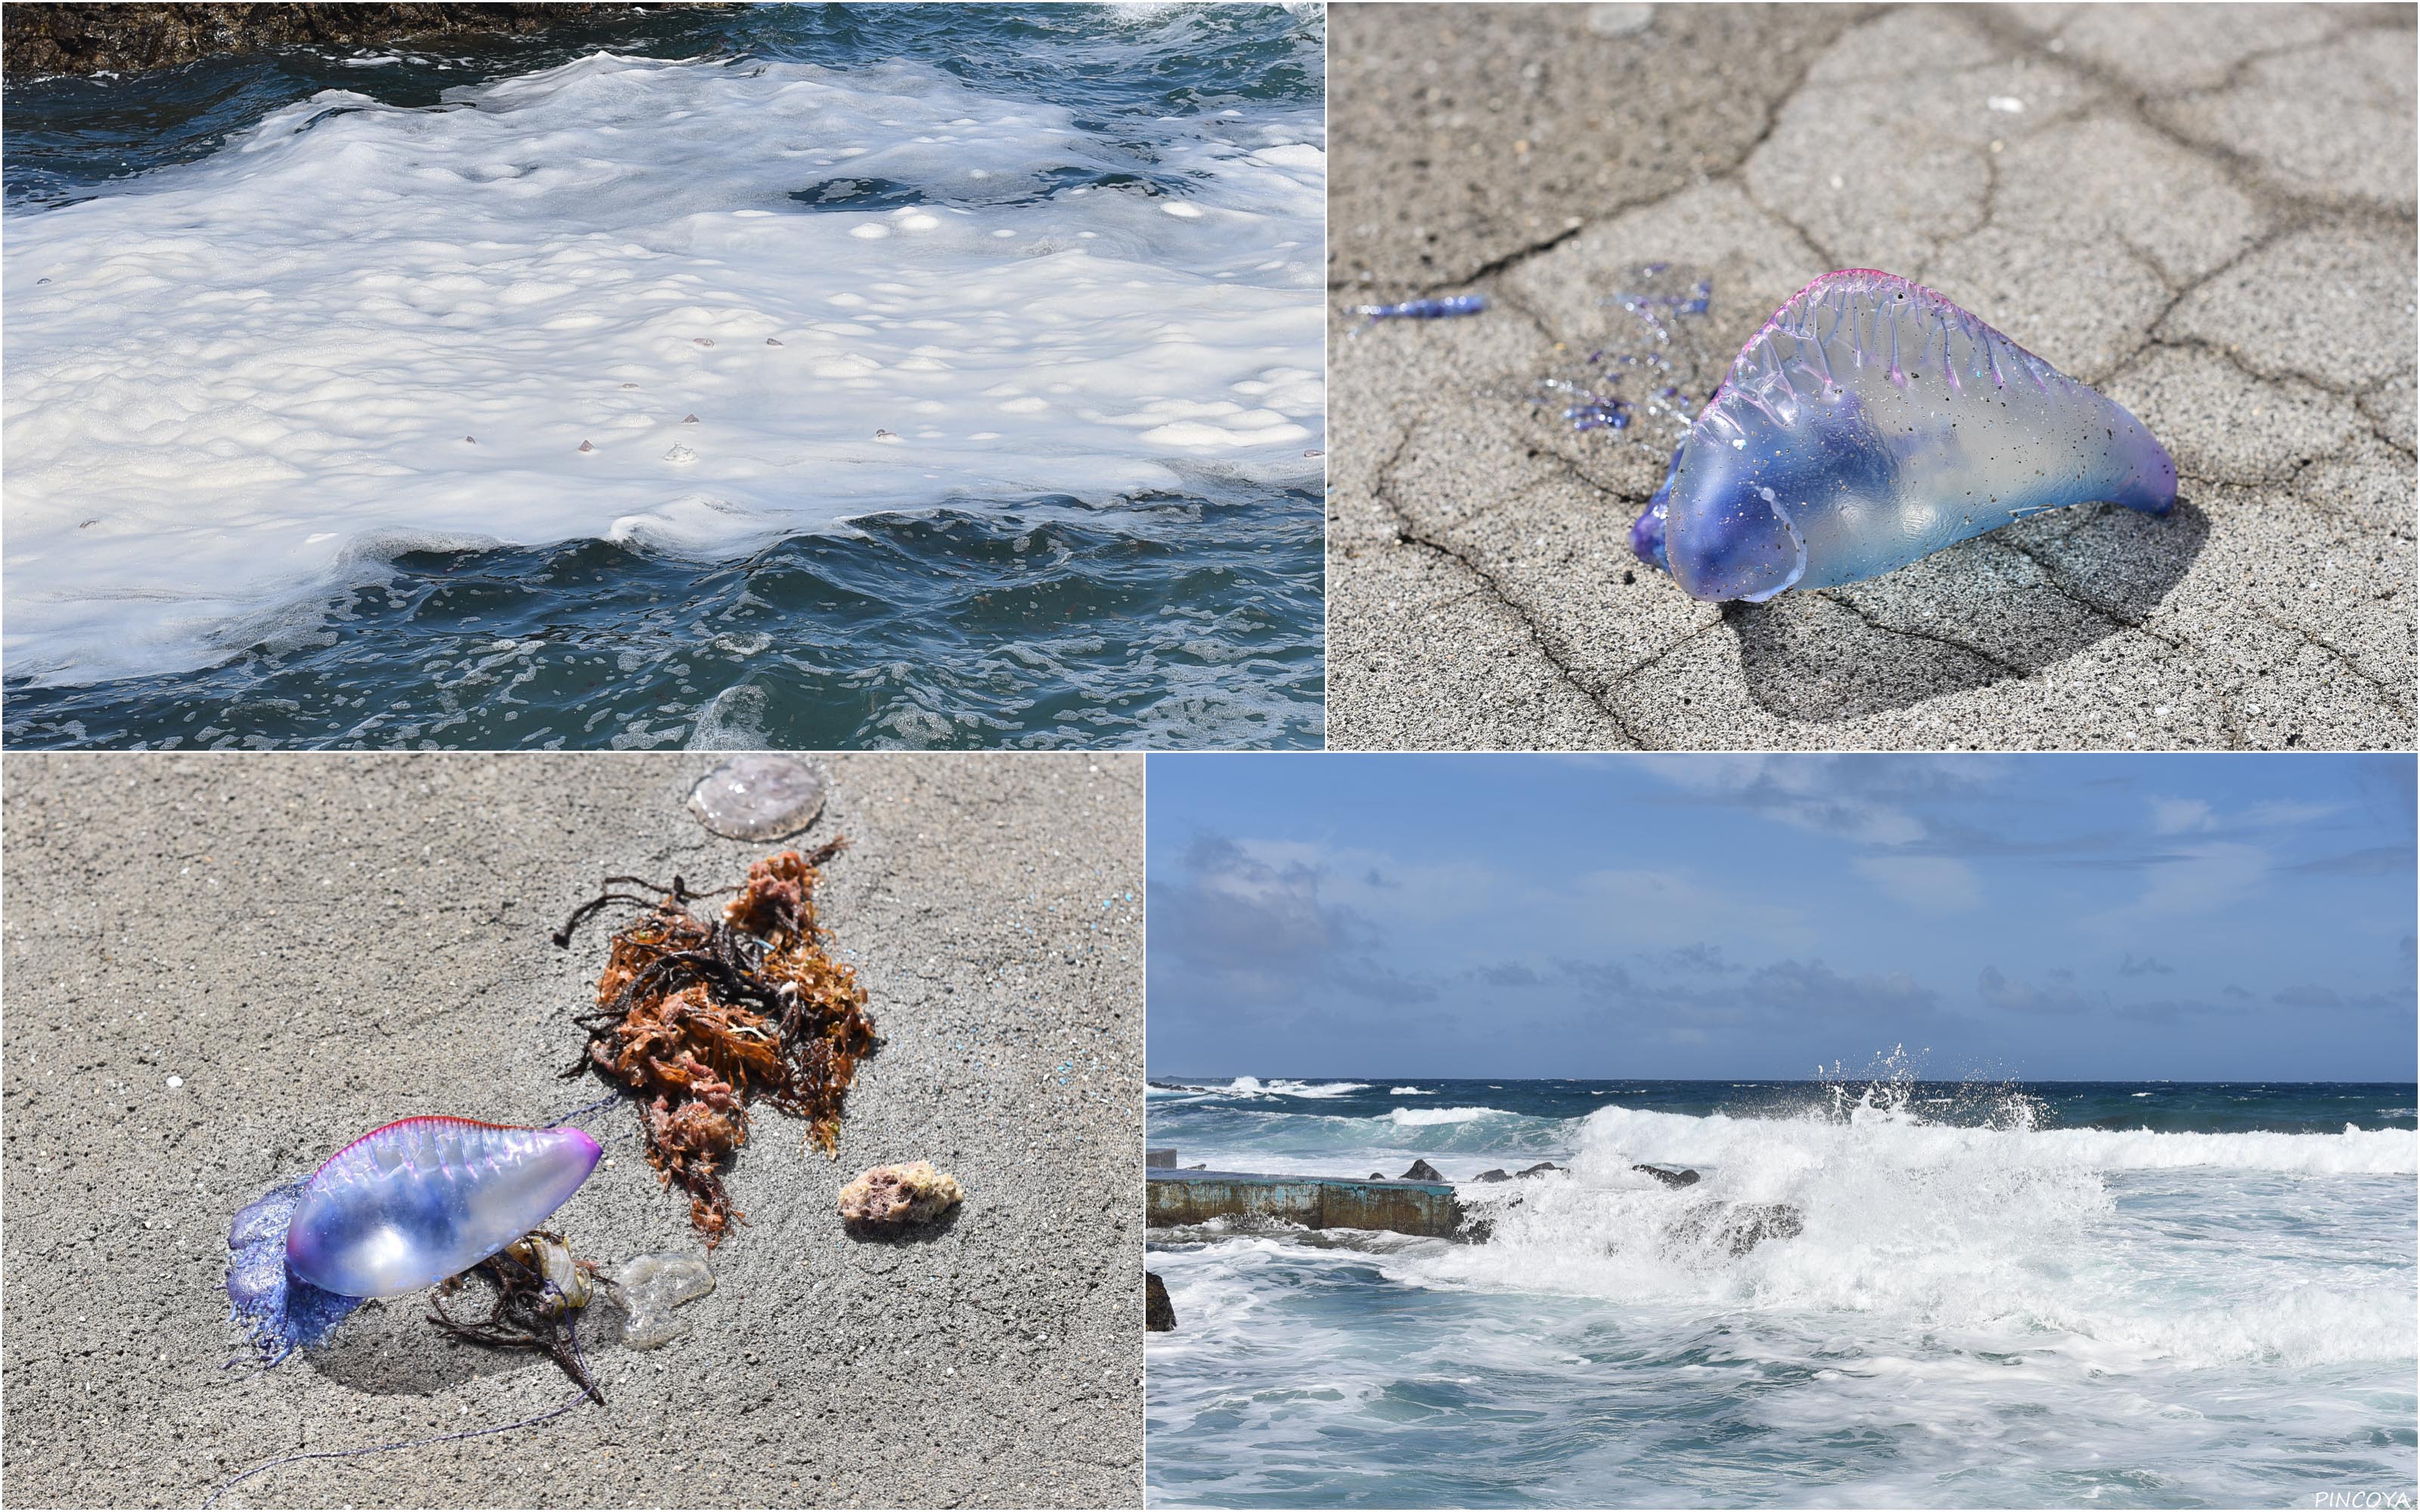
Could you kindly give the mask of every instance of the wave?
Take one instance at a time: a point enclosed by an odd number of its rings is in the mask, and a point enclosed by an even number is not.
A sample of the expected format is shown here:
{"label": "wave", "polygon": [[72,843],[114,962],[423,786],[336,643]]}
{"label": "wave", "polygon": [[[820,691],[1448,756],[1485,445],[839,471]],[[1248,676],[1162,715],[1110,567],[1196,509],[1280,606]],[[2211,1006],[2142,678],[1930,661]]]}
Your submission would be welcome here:
{"label": "wave", "polygon": [[2319,1174],[2399,1175],[2420,1173],[2420,1134],[2405,1130],[2360,1130],[2349,1124],[2340,1134],[2228,1133],[2210,1134],[2147,1130],[1980,1128],[1925,1122],[1900,1110],[1862,1108],[1845,1121],[1820,1118],[1765,1119],[1678,1115],[1612,1106],[1588,1116],[1582,1133],[1581,1159],[1593,1153],[1613,1161],[1755,1165],[1787,1150],[1805,1160],[1849,1158],[1911,1167],[1970,1159],[2003,1167],[2152,1171],[2202,1167]]}
{"label": "wave", "polygon": [[1515,1119],[1522,1116],[1502,1110],[1481,1106],[1459,1106],[1433,1109],[1395,1109],[1384,1116],[1384,1121],[1402,1127],[1422,1127],[1437,1125],[1466,1123],[1486,1119]]}
{"label": "wave", "polygon": [[1396,1087],[1389,1089],[1389,1095],[1398,1096],[1430,1096],[1436,1095],[1434,1091],[1414,1087]]}
{"label": "wave", "polygon": [[[2305,1134],[1964,1128],[1926,1124],[1895,1111],[1842,1119],[1697,1117],[1610,1108],[1586,1119],[1569,1173],[1506,1188],[1464,1187],[1464,1201],[1495,1223],[1490,1243],[1402,1260],[1410,1279],[1756,1310],[1887,1313],[1930,1328],[2074,1335],[2131,1351],[2192,1361],[2384,1359],[2408,1353],[2414,1322],[2410,1176],[2420,1168],[2420,1135],[2402,1130]],[[2335,1211],[2366,1215],[2332,1226],[2324,1277],[2304,1273],[2315,1260],[2254,1237]],[[1796,1217],[1797,1231],[1734,1255],[1722,1232],[1725,1214],[1778,1207]],[[1699,1184],[1675,1191],[1632,1168],[1640,1164],[1684,1165],[1702,1173]]]}
{"label": "wave", "polygon": [[1093,504],[1229,482],[1308,484],[1324,443],[1321,298],[1325,158],[1321,113],[1296,102],[1094,132],[1063,105],[985,94],[930,66],[644,60],[603,54],[409,109],[337,88],[279,110],[207,158],[131,178],[81,204],[8,212],[5,243],[8,671],[47,686],[193,670],[240,647],[246,630],[349,583],[380,580],[396,551],[611,540],[720,562],[876,513],[1064,493]]}

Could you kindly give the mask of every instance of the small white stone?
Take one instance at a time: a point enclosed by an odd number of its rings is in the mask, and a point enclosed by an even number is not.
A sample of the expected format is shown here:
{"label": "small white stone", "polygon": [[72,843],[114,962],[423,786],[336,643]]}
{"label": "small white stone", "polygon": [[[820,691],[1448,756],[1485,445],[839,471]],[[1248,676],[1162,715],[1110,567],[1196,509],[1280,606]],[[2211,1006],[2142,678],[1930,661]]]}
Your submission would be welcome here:
{"label": "small white stone", "polygon": [[180,1088],[183,1084],[182,1077],[175,1075],[169,1075],[166,1080],[167,1087],[172,1089]]}

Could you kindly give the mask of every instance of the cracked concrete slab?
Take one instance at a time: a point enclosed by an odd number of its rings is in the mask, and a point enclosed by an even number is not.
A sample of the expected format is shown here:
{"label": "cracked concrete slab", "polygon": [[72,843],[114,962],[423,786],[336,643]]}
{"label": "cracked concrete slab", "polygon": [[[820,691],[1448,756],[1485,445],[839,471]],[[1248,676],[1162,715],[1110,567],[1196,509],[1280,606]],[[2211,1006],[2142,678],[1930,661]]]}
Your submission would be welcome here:
{"label": "cracked concrete slab", "polygon": [[[1330,745],[1341,748],[2409,748],[2413,743],[2414,615],[2412,10],[2374,8],[2230,8],[2221,28],[2173,7],[1840,8],[1445,7],[1340,9],[1329,58],[1340,172],[1331,227],[1333,456],[1330,539]],[[1755,605],[1700,605],[1628,554],[1627,529],[1660,480],[1680,424],[1639,412],[1628,431],[1576,431],[1541,387],[1642,329],[1615,298],[1653,261],[1713,282],[1714,304],[1653,350],[1681,392],[1699,400],[1740,345],[1795,287],[1836,267],[1878,267],[1921,279],[2134,410],[2179,459],[2182,501],[2164,520],[2092,505],[2009,527],[1869,581]],[[1369,327],[1348,312],[1362,301],[1469,288],[1492,296],[1485,315]],[[2337,60],[2354,108],[2403,114],[2354,148],[2333,147],[2327,60]],[[1697,100],[1712,80],[1730,108],[1632,118],[1625,111]]]}

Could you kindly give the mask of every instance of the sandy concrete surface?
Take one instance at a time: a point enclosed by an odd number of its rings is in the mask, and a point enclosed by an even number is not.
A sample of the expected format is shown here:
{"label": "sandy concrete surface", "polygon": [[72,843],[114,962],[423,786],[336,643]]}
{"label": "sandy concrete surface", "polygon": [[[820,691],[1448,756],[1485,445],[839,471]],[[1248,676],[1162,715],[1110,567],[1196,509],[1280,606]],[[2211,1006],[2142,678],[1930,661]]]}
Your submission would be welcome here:
{"label": "sandy concrete surface", "polygon": [[[2414,8],[1353,6],[1332,15],[1330,745],[1340,748],[2409,748],[2414,738]],[[1606,301],[1652,260],[1710,276],[1707,382],[1793,289],[1835,268],[1879,267],[1929,284],[2142,417],[2179,462],[2181,504],[2165,521],[2091,505],[2005,529],[1869,581],[1745,607],[1699,605],[1630,556],[1625,532],[1661,478],[1671,440],[1571,430],[1536,384],[1636,323]],[[1494,300],[1482,316],[1367,326],[1351,305],[1473,289]]]}
{"label": "sandy concrete surface", "polygon": [[[448,1343],[422,1319],[426,1297],[373,1305],[345,1323],[332,1347],[265,1372],[222,1366],[239,1350],[222,1290],[229,1217],[255,1196],[382,1121],[423,1112],[543,1123],[600,1094],[597,1080],[560,1081],[605,941],[594,928],[559,952],[548,933],[610,872],[719,886],[769,849],[709,837],[681,805],[712,757],[246,756],[10,756],[6,763],[5,1448],[10,1505],[196,1504],[223,1477],[280,1453],[372,1444],[508,1421],[564,1400],[570,1389],[551,1362]],[[692,1335],[654,1352],[603,1346],[593,1357],[607,1398],[528,1432],[279,1469],[233,1490],[221,1505],[1135,1505],[1140,1498],[1142,762],[1140,756],[831,757],[832,798],[807,840],[849,836],[817,896],[839,954],[860,964],[884,1047],[858,1075],[837,1162],[803,1150],[801,1126],[766,1110],[730,1180],[749,1222],[715,1255],[719,1289],[682,1310]],[[657,1186],[626,1104],[587,1119],[608,1160],[553,1220],[588,1258],[696,1249],[682,1200]],[[957,1219],[917,1242],[866,1242],[843,1236],[836,1191],[864,1165],[923,1156],[958,1175],[970,1195]]]}

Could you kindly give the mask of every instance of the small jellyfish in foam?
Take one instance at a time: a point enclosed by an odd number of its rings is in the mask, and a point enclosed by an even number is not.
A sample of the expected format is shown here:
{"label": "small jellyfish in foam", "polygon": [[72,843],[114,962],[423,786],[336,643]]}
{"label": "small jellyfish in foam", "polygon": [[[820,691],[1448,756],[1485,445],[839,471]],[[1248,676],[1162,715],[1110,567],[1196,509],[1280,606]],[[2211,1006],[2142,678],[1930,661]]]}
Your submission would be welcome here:
{"label": "small jellyfish in foam", "polygon": [[1831,273],[1800,289],[1746,345],[1675,453],[1665,483],[1633,530],[1633,548],[1699,599],[1763,602],[1791,588],[1812,589],[1867,579],[2015,520],[2075,504],[2104,501],[2157,517],[2170,512],[2178,493],[2171,457],[2126,409],[2056,369],[1932,290],[1880,270],[1854,270]]}
{"label": "small jellyfish in foam", "polygon": [[826,781],[812,766],[792,758],[768,755],[742,755],[721,764],[697,782],[687,805],[704,826],[721,837],[754,841],[777,840],[806,830],[820,815],[826,797]]}
{"label": "small jellyfish in foam", "polygon": [[510,1127],[446,1117],[421,1117],[386,1125],[347,1145],[307,1178],[283,1185],[243,1209],[230,1227],[227,1287],[233,1316],[271,1365],[322,1340],[365,1300],[404,1295],[460,1273],[522,1238],[562,1206],[591,1174],[601,1152],[596,1141],[576,1129]]}

